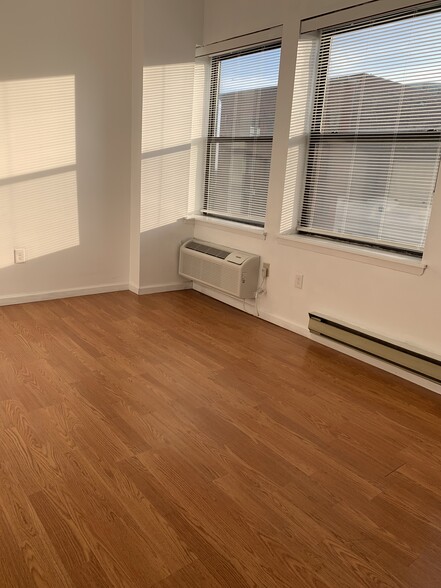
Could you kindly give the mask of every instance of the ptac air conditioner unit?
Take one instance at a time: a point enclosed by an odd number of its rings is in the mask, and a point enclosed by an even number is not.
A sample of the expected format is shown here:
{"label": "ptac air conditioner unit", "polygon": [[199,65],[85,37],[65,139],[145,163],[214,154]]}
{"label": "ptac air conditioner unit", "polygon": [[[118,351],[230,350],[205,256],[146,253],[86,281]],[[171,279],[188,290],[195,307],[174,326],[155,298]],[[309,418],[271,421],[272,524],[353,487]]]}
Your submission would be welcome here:
{"label": "ptac air conditioner unit", "polygon": [[184,243],[180,249],[179,272],[181,276],[212,287],[239,298],[254,298],[258,287],[260,256],[193,239]]}

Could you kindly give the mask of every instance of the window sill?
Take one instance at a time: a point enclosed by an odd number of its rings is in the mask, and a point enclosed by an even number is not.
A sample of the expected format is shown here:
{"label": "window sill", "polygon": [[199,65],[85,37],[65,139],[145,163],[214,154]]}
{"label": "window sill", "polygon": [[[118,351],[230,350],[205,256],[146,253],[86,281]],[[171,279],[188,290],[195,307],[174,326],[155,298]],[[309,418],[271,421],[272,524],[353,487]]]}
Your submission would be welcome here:
{"label": "window sill", "polygon": [[245,235],[254,238],[265,240],[267,234],[264,228],[247,225],[236,222],[199,215],[195,215],[186,217],[185,221],[193,221],[196,225],[198,224],[202,226],[211,226],[214,228],[226,231]]}
{"label": "window sill", "polygon": [[369,250],[359,246],[323,241],[321,239],[295,234],[293,235],[280,235],[277,240],[280,244],[316,252],[321,254],[334,256],[359,262],[386,268],[414,275],[421,276],[427,267],[422,261],[401,255],[387,252]]}

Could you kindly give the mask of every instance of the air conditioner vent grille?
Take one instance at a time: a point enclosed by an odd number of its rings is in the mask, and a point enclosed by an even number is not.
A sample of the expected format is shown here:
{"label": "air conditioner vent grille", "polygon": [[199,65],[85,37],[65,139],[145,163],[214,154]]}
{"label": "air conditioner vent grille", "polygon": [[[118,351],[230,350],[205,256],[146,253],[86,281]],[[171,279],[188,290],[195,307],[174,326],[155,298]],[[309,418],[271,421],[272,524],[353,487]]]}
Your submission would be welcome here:
{"label": "air conditioner vent grille", "polygon": [[185,246],[185,248],[200,252],[220,259],[226,259],[231,252],[219,249],[194,241],[189,241]]}

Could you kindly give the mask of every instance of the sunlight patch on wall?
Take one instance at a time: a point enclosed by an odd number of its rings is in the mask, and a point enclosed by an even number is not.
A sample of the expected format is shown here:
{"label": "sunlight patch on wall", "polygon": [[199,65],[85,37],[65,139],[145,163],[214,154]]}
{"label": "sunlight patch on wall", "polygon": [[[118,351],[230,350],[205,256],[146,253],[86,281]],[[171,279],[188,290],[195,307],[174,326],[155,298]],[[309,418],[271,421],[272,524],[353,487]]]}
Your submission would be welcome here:
{"label": "sunlight patch on wall", "polygon": [[210,58],[206,57],[196,59],[194,72],[193,111],[192,121],[191,142],[190,171],[189,186],[188,215],[199,214],[203,206],[204,186],[208,128],[208,108],[210,89]]}
{"label": "sunlight patch on wall", "polygon": [[193,63],[184,63],[159,66],[145,67],[143,74],[143,110],[142,133],[141,196],[140,228],[142,232],[173,223],[187,214],[189,181],[194,67]]}
{"label": "sunlight patch on wall", "polygon": [[58,77],[8,81],[0,82],[0,267],[6,267],[14,263],[14,248],[25,248],[27,261],[77,245],[79,241],[76,164],[75,107],[75,76]]}
{"label": "sunlight patch on wall", "polygon": [[0,178],[3,179],[75,164],[75,83],[74,76],[47,78],[0,82]]}
{"label": "sunlight patch on wall", "polygon": [[58,174],[50,175],[36,179],[0,186],[0,267],[5,267],[14,263],[13,249],[17,247],[25,248],[27,260],[31,260],[78,244],[78,222],[76,172],[71,171]]}

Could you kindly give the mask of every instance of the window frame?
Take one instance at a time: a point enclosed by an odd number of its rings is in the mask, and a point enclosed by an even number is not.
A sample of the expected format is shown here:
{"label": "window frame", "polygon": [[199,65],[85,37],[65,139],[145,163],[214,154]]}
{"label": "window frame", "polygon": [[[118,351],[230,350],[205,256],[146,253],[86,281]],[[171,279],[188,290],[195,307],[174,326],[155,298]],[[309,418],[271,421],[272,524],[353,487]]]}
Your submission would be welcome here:
{"label": "window frame", "polygon": [[[222,61],[273,49],[281,49],[282,39],[273,39],[273,40],[249,47],[245,47],[212,56],[210,65],[211,69],[210,95],[208,109],[208,128],[206,141],[207,145],[206,149],[204,183],[202,214],[204,217],[224,220],[240,224],[261,228],[265,227],[265,219],[261,221],[255,221],[248,219],[233,218],[219,213],[207,211],[209,199],[210,176],[211,164],[211,150],[213,145],[242,143],[259,144],[268,143],[273,144],[273,135],[270,136],[266,135],[223,137],[216,136],[216,130],[218,122],[218,110],[220,75],[220,65]],[[268,194],[267,192],[266,205],[268,204]],[[276,89],[276,94],[278,91],[278,83]]]}
{"label": "window frame", "polygon": [[[312,102],[312,111],[308,143],[306,151],[306,158],[304,178],[310,177],[315,168],[314,159],[314,154],[317,147],[326,142],[345,142],[349,144],[380,141],[391,144],[410,143],[414,142],[423,143],[436,141],[441,142],[441,130],[392,132],[324,132],[320,130],[325,101],[325,96],[331,51],[331,42],[335,35],[346,33],[350,31],[371,28],[381,25],[386,19],[390,21],[389,13],[364,18],[351,23],[345,23],[328,27],[322,29],[319,43],[318,58]],[[358,246],[386,252],[399,254],[419,259],[423,257],[424,251],[410,249],[399,245],[382,243],[356,236],[340,236],[336,234],[311,230],[304,226],[311,214],[311,186],[305,180],[299,210],[299,218],[296,232],[300,235],[319,239],[325,241]],[[416,12],[422,14],[429,12],[441,12],[441,4],[437,10],[432,6],[428,8],[408,8],[398,12],[394,12],[394,20],[399,21],[414,17]],[[438,161],[438,168],[441,163],[441,157]]]}

